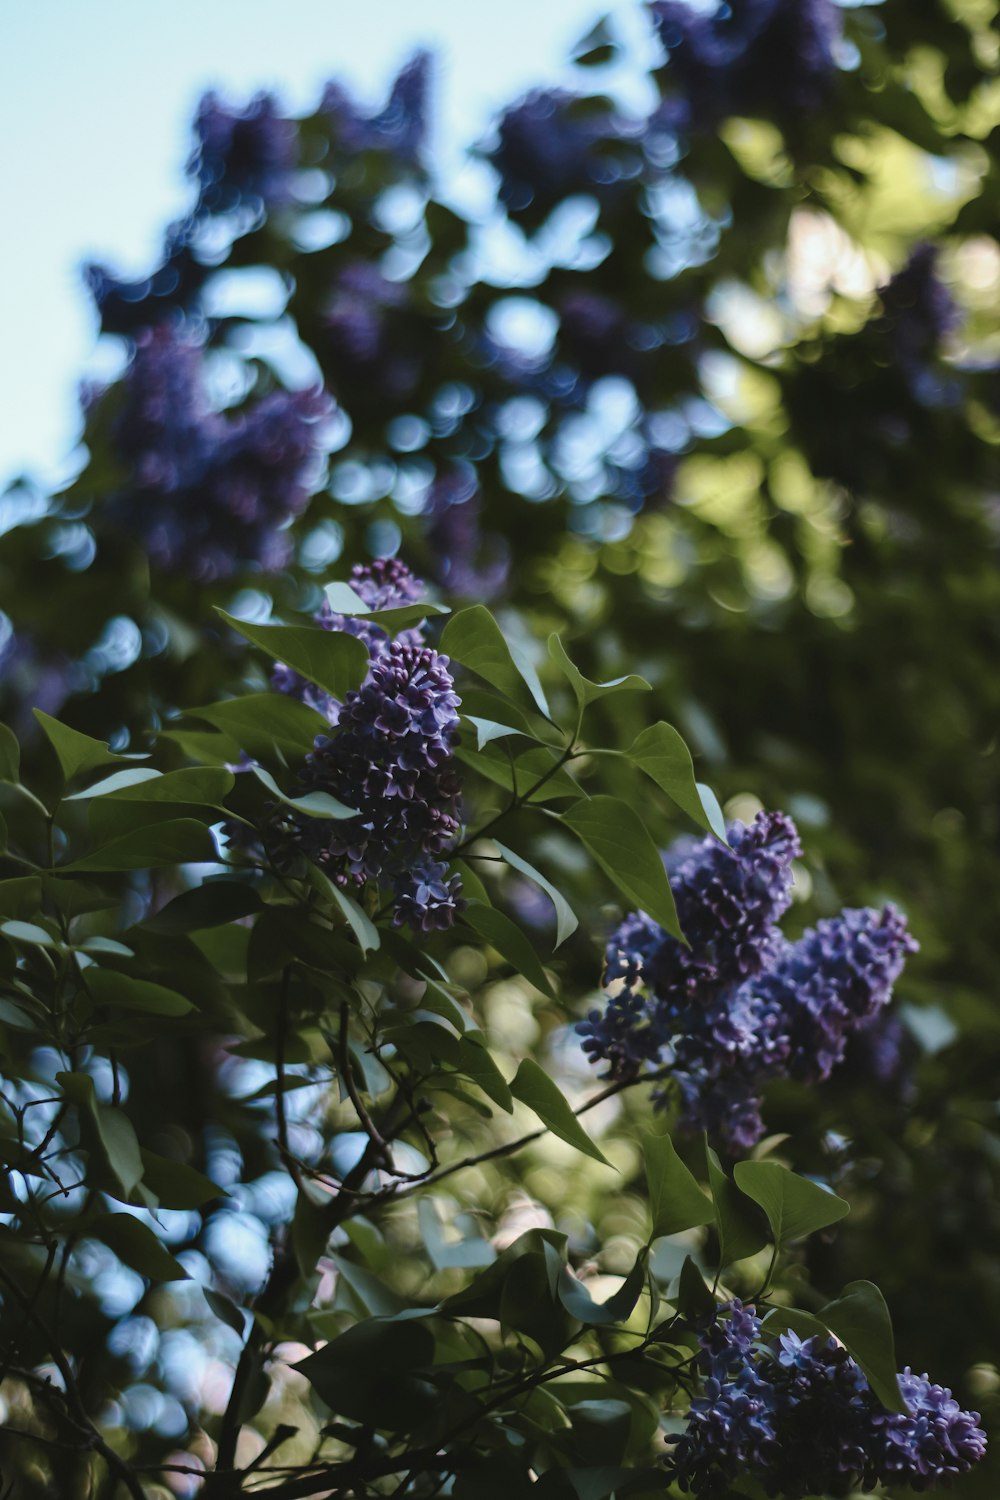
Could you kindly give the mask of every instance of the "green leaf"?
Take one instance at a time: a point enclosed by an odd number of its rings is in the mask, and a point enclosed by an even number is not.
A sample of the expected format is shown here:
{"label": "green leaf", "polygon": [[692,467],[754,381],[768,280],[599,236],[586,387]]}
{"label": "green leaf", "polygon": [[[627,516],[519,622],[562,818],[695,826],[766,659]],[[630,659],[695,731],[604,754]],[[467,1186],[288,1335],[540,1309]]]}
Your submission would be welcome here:
{"label": "green leaf", "polygon": [[456,1066],[463,1076],[475,1083],[491,1100],[507,1113],[512,1113],[513,1099],[510,1086],[506,1083],[489,1050],[472,1036],[464,1035],[459,1038]]}
{"label": "green leaf", "polygon": [[716,1225],[720,1249],[720,1266],[725,1266],[758,1253],[769,1241],[760,1224],[757,1211],[723,1170],[715,1152],[708,1147],[706,1151],[709,1177],[715,1208]]}
{"label": "green leaf", "polygon": [[[223,768],[211,767],[197,767],[181,769],[158,775],[154,782],[135,783],[108,790],[106,795],[111,795],[116,802],[125,801],[131,802],[217,806],[232,789],[235,779],[233,773]],[[89,796],[94,789],[90,789],[78,796]]]}
{"label": "green leaf", "polygon": [[142,924],[145,930],[166,935],[177,935],[200,931],[228,924],[259,910],[262,903],[257,891],[251,885],[231,880],[210,880],[178,896]]}
{"label": "green leaf", "polygon": [[462,921],[482,937],[526,979],[549,998],[555,998],[551,985],[529,940],[517,925],[503,913],[471,900],[462,914]]}
{"label": "green leaf", "polygon": [[561,1268],[558,1284],[558,1295],[565,1309],[581,1323],[594,1326],[609,1326],[627,1321],[634,1309],[644,1288],[646,1280],[646,1248],[643,1246],[634,1266],[619,1289],[602,1303],[596,1303],[585,1286],[565,1267]]}
{"label": "green leaf", "polygon": [[477,749],[481,751],[486,745],[494,741],[505,737],[522,735],[525,731],[502,723],[469,715],[463,715],[463,720],[475,729],[477,741]]}
{"label": "green leaf", "polygon": [[314,792],[295,798],[285,793],[270,774],[260,766],[252,766],[252,771],[258,780],[283,803],[299,813],[310,817],[342,820],[358,816],[357,809],[348,807],[326,792]]}
{"label": "green leaf", "polygon": [[424,601],[402,606],[372,610],[347,583],[338,581],[327,585],[324,591],[329,604],[334,613],[356,617],[362,617],[377,624],[391,636],[395,636],[402,630],[410,628],[430,617],[451,613],[447,606]]}
{"label": "green leaf", "polygon": [[[516,784],[517,794],[529,804],[567,797],[578,799],[586,795],[564,766],[559,765],[560,755],[548,746],[537,745],[516,758],[513,770],[506,754],[500,755],[490,751],[480,752],[459,744],[455,752],[457,759],[508,792],[513,792]],[[536,783],[540,783],[538,792],[525,799],[525,795]]]}
{"label": "green leaf", "polygon": [[578,803],[558,817],[580,839],[621,893],[671,934],[684,942],[677,915],[674,900],[661,856],[646,826],[628,804],[616,798],[601,795]]}
{"label": "green leaf", "polygon": [[74,777],[108,763],[129,764],[129,758],[110,751],[107,745],[61,723],[35,707],[34,715],[54,749],[65,780],[69,781]]}
{"label": "green leaf", "polygon": [[83,800],[102,796],[143,783],[160,778],[162,773],[150,767],[135,766],[116,772],[85,789],[66,798],[66,801]]}
{"label": "green leaf", "polygon": [[188,1279],[188,1274],[173,1257],[147,1225],[127,1213],[115,1213],[102,1216],[93,1223],[91,1232],[109,1247],[129,1267],[150,1280],[161,1282]]}
{"label": "green leaf", "polygon": [[144,1184],[157,1198],[161,1206],[168,1209],[191,1210],[199,1208],[208,1202],[228,1196],[226,1190],[188,1164],[166,1158],[141,1147]]}
{"label": "green leaf", "polygon": [[136,829],[115,839],[79,859],[58,868],[58,874],[90,871],[105,872],[164,867],[191,862],[215,861],[218,857],[215,844],[207,828],[192,819],[182,818]]}
{"label": "green leaf", "polygon": [[603,683],[594,683],[583,676],[568,656],[558,634],[551,634],[548,641],[549,654],[569,682],[581,711],[595,701],[621,692],[640,691],[651,691],[650,684],[638,675],[628,675]]}
{"label": "green leaf", "polygon": [[650,726],[640,734],[626,753],[627,758],[649,776],[697,825],[725,841],[725,824],[714,797],[709,804],[695,779],[693,763],[689,749],[678,731],[665,722],[661,721]]}
{"label": "green leaf", "polygon": [[559,1088],[534,1060],[525,1057],[509,1087],[514,1098],[527,1105],[554,1134],[583,1153],[605,1165],[611,1166],[604,1155],[586,1133]]}
{"label": "green leaf", "polygon": [[308,878],[313,886],[329,897],[346,920],[364,954],[380,949],[381,938],[378,929],[356,900],[342,890],[317,866],[309,865]]}
{"label": "green leaf", "polygon": [[642,1146],[652,1222],[651,1239],[670,1235],[715,1221],[715,1210],[712,1202],[702,1190],[693,1175],[679,1157],[669,1135],[644,1137]]}
{"label": "green leaf", "polygon": [[256,625],[235,618],[219,608],[219,613],[233,629],[264,651],[274,660],[285,664],[341,701],[361,683],[368,670],[369,654],[366,646],[359,638],[344,631],[332,631],[316,626]]}
{"label": "green leaf", "polygon": [[676,1301],[678,1309],[687,1320],[693,1320],[713,1314],[717,1305],[715,1297],[693,1259],[687,1255],[680,1270],[678,1291]]}
{"label": "green leaf", "polygon": [[11,917],[25,918],[38,912],[42,898],[42,885],[40,877],[32,875],[0,880],[0,914]]}
{"label": "green leaf", "polygon": [[863,1370],[873,1390],[888,1410],[898,1412],[907,1410],[899,1390],[892,1323],[884,1298],[878,1287],[869,1281],[859,1280],[848,1284],[840,1296],[821,1310],[819,1316],[829,1329],[844,1345]]}
{"label": "green leaf", "polygon": [[0,724],[0,780],[17,784],[19,777],[20,753],[17,737],[8,726]]}
{"label": "green leaf", "polygon": [[206,1302],[215,1317],[226,1324],[243,1339],[246,1331],[246,1314],[227,1297],[214,1289],[203,1286],[202,1292]]}
{"label": "green leaf", "polygon": [[121,1009],[162,1016],[178,1016],[188,1013],[194,1008],[191,1002],[174,990],[149,981],[133,979],[131,975],[108,969],[94,967],[88,971],[86,982],[89,991],[97,1002]]}
{"label": "green leaf", "polygon": [[62,945],[45,929],[34,923],[14,919],[5,921],[0,926],[0,933],[15,942],[55,949],[59,949]]}
{"label": "green leaf", "polygon": [[565,898],[557,888],[530,863],[498,841],[494,841],[502,857],[506,863],[537,885],[549,896],[555,908],[557,931],[555,947],[559,947],[577,928],[578,920]]}
{"label": "green leaf", "polygon": [[548,718],[548,706],[537,680],[531,671],[526,675],[516,662],[504,634],[490,612],[482,605],[474,605],[461,611],[449,620],[442,634],[439,650],[480,677],[507,697],[529,710],[539,711]]}
{"label": "green leaf", "polygon": [[844,1200],[774,1162],[739,1162],[734,1169],[734,1178],[739,1189],[763,1208],[768,1218],[778,1248],[838,1221],[850,1212],[850,1205]]}
{"label": "green leaf", "polygon": [[267,758],[278,752],[282,761],[304,759],[312,750],[316,736],[330,730],[325,717],[295,699],[277,692],[247,695],[190,711],[188,715],[210,723],[252,756]]}
{"label": "green leaf", "polygon": [[111,1169],[121,1185],[123,1197],[127,1201],[135,1188],[143,1178],[143,1163],[135,1130],[131,1122],[121,1109],[101,1104],[96,1106],[98,1132]]}
{"label": "green leaf", "polygon": [[430,1328],[412,1319],[369,1318],[351,1327],[294,1367],[308,1380],[328,1407],[339,1416],[404,1432],[425,1424],[439,1397],[433,1385],[414,1376],[417,1370],[433,1367],[434,1341]]}

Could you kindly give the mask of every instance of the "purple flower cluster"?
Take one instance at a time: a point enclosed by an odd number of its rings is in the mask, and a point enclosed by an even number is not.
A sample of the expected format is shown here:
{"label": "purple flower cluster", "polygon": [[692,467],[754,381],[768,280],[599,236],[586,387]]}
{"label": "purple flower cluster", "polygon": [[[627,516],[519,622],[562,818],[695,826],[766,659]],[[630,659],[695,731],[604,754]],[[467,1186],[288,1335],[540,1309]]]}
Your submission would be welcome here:
{"label": "purple flower cluster", "polygon": [[296,122],[282,115],[274,96],[259,92],[243,110],[227,108],[213,91],[202,97],[194,121],[197,143],[187,167],[200,188],[196,213],[226,213],[245,206],[258,210],[286,202],[290,196],[293,175],[297,165],[298,141]]}
{"label": "purple flower cluster", "polygon": [[644,163],[639,144],[640,130],[611,109],[558,89],[534,90],[504,112],[497,126],[497,142],[487,154],[500,177],[499,195],[509,212],[539,223],[555,205],[571,195],[590,194],[605,203],[617,195],[623,184],[638,177]]}
{"label": "purple flower cluster", "polygon": [[358,811],[358,817],[342,821],[310,819],[301,829],[303,850],[342,887],[361,887],[369,881],[389,880],[396,894],[395,920],[425,932],[450,926],[460,906],[460,879],[449,876],[441,856],[453,845],[459,829],[458,803],[461,787],[452,756],[457,739],[459,705],[447,659],[429,648],[396,640],[373,655],[369,672],[361,688],[348,694],[340,710],[335,734],[318,738],[302,778],[310,788],[328,792]]}
{"label": "purple flower cluster", "polygon": [[[339,615],[327,603],[315,618],[325,629],[346,631],[362,640],[369,650],[370,666],[362,685],[341,704],[283,665],[276,668],[271,685],[307,702],[325,715],[335,733],[319,737],[301,778],[310,789],[327,791],[359,814],[342,822],[301,817],[291,826],[290,844],[327,872],[343,889],[385,879],[395,892],[395,921],[425,932],[450,926],[461,907],[459,877],[449,877],[443,856],[453,844],[459,828],[458,806],[461,787],[453,756],[457,739],[459,702],[447,660],[425,645],[420,625],[391,637],[381,626],[363,617]],[[419,602],[425,587],[399,559],[383,559],[353,568],[350,585],[372,612]],[[284,844],[289,842],[288,822],[282,818]]]}
{"label": "purple flower cluster", "polygon": [[888,1413],[874,1395],[862,1370],[841,1345],[831,1339],[783,1334],[775,1345],[767,1339],[754,1309],[735,1302],[723,1307],[700,1337],[699,1369],[703,1394],[692,1400],[686,1430],[677,1440],[666,1465],[682,1490],[721,1500],[739,1477],[751,1471],[767,1495],[792,1500],[819,1493],[845,1493],[853,1484],[902,1483],[921,1491],[966,1472],[985,1455],[986,1441],[977,1413],[963,1411],[947,1390],[905,1370],[898,1378],[908,1413]]}
{"label": "purple flower cluster", "polygon": [[134,359],[123,383],[121,405],[114,418],[113,435],[117,455],[127,469],[127,480],[109,504],[110,519],[141,539],[153,566],[207,581],[228,577],[246,568],[272,570],[286,563],[292,545],[283,528],[306,507],[321,461],[320,424],[329,409],[328,399],[318,392],[272,392],[244,411],[227,417],[208,409],[201,380],[201,349],[164,324],[137,335]]}
{"label": "purple flower cluster", "polygon": [[359,108],[347,90],[334,80],[326,85],[319,111],[331,122],[335,149],[351,156],[371,151],[385,152],[408,166],[418,165],[426,143],[431,57],[426,51],[418,51],[405,65],[393,83],[388,100],[381,111],[370,115]]}
{"label": "purple flower cluster", "polygon": [[697,10],[683,0],[654,0],[651,10],[661,40],[669,56],[665,79],[668,89],[677,86],[678,96],[670,100],[676,124],[683,129],[710,130],[731,115],[761,115],[791,124],[816,111],[825,99],[836,66],[835,51],[841,32],[840,10],[835,0],[736,0],[718,4],[713,11]]}
{"label": "purple flower cluster", "polygon": [[666,857],[679,917],[690,947],[685,947],[642,913],[628,915],[609,941],[605,982],[609,992],[605,1011],[594,1010],[579,1027],[590,1059],[608,1062],[613,1076],[626,1078],[646,1066],[668,1071],[679,1092],[686,1127],[707,1130],[734,1148],[750,1148],[762,1135],[761,1094],[768,1081],[778,1075],[812,1083],[823,1081],[843,1058],[848,1038],[874,1021],[888,1001],[906,955],[917,947],[896,908],[848,910],[808,931],[794,944],[785,940],[776,924],[790,900],[791,864],[801,851],[795,826],[781,813],[761,813],[749,828],[736,823],[728,829],[729,848],[712,839],[680,841]]}

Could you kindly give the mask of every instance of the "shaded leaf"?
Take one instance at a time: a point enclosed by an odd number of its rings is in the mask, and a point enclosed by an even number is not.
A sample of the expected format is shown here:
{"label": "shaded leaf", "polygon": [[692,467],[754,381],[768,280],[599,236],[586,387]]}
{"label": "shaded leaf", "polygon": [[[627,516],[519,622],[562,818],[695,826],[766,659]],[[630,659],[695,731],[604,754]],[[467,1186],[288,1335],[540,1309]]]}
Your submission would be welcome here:
{"label": "shaded leaf", "polygon": [[471,900],[462,914],[462,921],[487,940],[518,972],[546,996],[554,999],[554,992],[530,941],[518,926],[503,913]]}
{"label": "shaded leaf", "polygon": [[542,889],[552,901],[555,909],[557,932],[555,947],[560,946],[577,928],[578,920],[562,893],[528,861],[498,841],[494,841],[504,861]]}
{"label": "shaded leaf", "polygon": [[843,1218],[850,1210],[850,1205],[844,1200],[774,1162],[738,1162],[734,1169],[734,1178],[739,1189],[763,1208],[768,1218],[776,1244],[780,1249],[787,1243],[800,1239]]}
{"label": "shaded leaf", "polygon": [[583,1153],[605,1165],[611,1165],[585,1131],[558,1087],[532,1058],[524,1058],[510,1086],[514,1098],[527,1105],[554,1134]]}
{"label": "shaded leaf", "polygon": [[618,693],[634,691],[651,691],[650,684],[638,675],[628,675],[603,683],[595,683],[584,677],[568,656],[558,634],[551,634],[548,643],[549,654],[568,681],[581,710],[598,700]]}
{"label": "shaded leaf", "polygon": [[90,1231],[111,1249],[126,1265],[148,1279],[159,1282],[188,1279],[188,1274],[169,1252],[147,1225],[129,1214],[115,1213],[102,1216],[93,1223]]}
{"label": "shaded leaf", "polygon": [[341,701],[361,683],[368,670],[369,658],[367,647],[359,638],[344,631],[332,631],[316,626],[260,625],[240,620],[219,609],[219,613],[233,629],[264,651],[274,660],[285,664]]}
{"label": "shaded leaf", "polygon": [[661,720],[644,730],[625,753],[630,761],[642,770],[700,827],[725,841],[725,824],[714,796],[696,782],[691,754],[684,740],[674,727]]}
{"label": "shaded leaf", "polygon": [[662,926],[666,931],[683,941],[673,896],[661,856],[646,826],[628,804],[614,797],[601,795],[577,803],[566,812],[558,815],[565,826],[574,832],[623,895]]}
{"label": "shaded leaf", "polygon": [[57,873],[90,871],[105,872],[161,867],[184,863],[214,861],[217,857],[215,844],[207,828],[192,819],[183,818],[138,828],[115,839],[86,855],[59,868]]}
{"label": "shaded leaf", "polygon": [[644,1137],[642,1147],[652,1222],[651,1239],[670,1235],[711,1222],[716,1218],[714,1204],[702,1190],[693,1175],[679,1157],[669,1135]]}

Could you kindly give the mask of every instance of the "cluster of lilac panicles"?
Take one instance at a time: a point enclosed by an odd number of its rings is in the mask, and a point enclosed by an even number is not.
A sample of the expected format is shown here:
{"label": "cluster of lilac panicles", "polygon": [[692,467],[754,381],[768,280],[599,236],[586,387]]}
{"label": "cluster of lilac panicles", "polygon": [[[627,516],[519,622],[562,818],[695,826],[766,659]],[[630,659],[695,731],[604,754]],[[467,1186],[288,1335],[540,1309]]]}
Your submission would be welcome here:
{"label": "cluster of lilac panicles", "polygon": [[484,537],[480,524],[481,501],[474,473],[459,470],[441,477],[432,485],[424,511],[426,538],[435,560],[434,566],[437,579],[453,595],[488,603],[504,592],[509,578],[510,550],[506,540],[497,534]]}
{"label": "cluster of lilac panicles", "polygon": [[246,568],[272,570],[285,564],[292,546],[284,528],[305,507],[316,481],[321,460],[320,426],[330,404],[321,393],[275,391],[232,417],[213,412],[206,405],[201,375],[201,350],[165,324],[137,335],[135,354],[123,384],[123,401],[114,423],[114,447],[129,473],[125,486],[110,502],[109,513],[115,522],[140,537],[153,566],[207,581],[228,577]]}
{"label": "cluster of lilac panicles", "polygon": [[298,152],[297,124],[280,113],[276,99],[267,93],[257,93],[243,110],[228,108],[213,91],[202,97],[193,123],[197,142],[187,169],[198,183],[199,199],[196,212],[218,214],[244,207],[260,210],[289,200]]}
{"label": "cluster of lilac panicles", "polygon": [[500,177],[499,194],[509,212],[539,221],[557,204],[573,194],[589,194],[604,202],[616,196],[623,184],[639,176],[644,162],[639,144],[640,128],[615,113],[611,107],[556,89],[532,91],[502,114],[498,124],[496,143],[487,154]]}
{"label": "cluster of lilac panicles", "polygon": [[669,59],[664,81],[673,92],[667,99],[677,129],[710,130],[732,115],[761,115],[791,124],[816,111],[823,103],[836,67],[836,51],[842,28],[841,13],[835,0],[721,0],[714,10],[696,9],[685,0],[654,0],[650,10]]}
{"label": "cluster of lilac panicles", "polygon": [[808,931],[796,943],[787,943],[776,924],[790,900],[791,864],[801,851],[794,824],[781,813],[761,813],[749,828],[737,823],[728,828],[729,848],[712,839],[680,842],[666,857],[679,918],[690,946],[685,947],[642,913],[629,915],[608,942],[606,971],[607,1003],[578,1026],[590,1059],[609,1063],[612,1077],[631,1077],[645,1067],[668,1071],[680,1095],[683,1122],[688,1129],[706,1129],[733,1149],[748,1149],[764,1134],[760,1098],[768,1081],[780,1075],[809,1083],[824,1081],[843,1058],[848,1038],[874,1021],[888,1001],[906,955],[917,947],[896,908],[848,910]]}
{"label": "cluster of lilac panicles", "polygon": [[461,788],[453,754],[457,739],[459,701],[446,658],[426,646],[395,640],[373,655],[369,672],[360,688],[348,694],[340,710],[335,734],[318,738],[303,777],[310,788],[326,791],[358,811],[358,817],[340,821],[311,819],[299,828],[299,843],[305,853],[344,888],[382,880],[390,882],[396,895],[395,923],[426,932],[450,926],[461,907],[459,877],[449,877],[443,856],[454,843],[459,828],[458,803]]}
{"label": "cluster of lilac panicles", "polygon": [[721,1500],[739,1478],[751,1474],[767,1495],[792,1500],[815,1494],[844,1494],[859,1482],[866,1490],[879,1483],[902,1484],[921,1491],[965,1473],[985,1455],[986,1441],[977,1413],[962,1411],[949,1391],[905,1370],[898,1378],[907,1413],[889,1413],[872,1391],[861,1368],[837,1341],[816,1336],[803,1340],[790,1331],[773,1343],[767,1339],[754,1309],[735,1302],[721,1308],[701,1337],[698,1361],[703,1393],[692,1401],[685,1432],[676,1439],[666,1465],[683,1491]]}
{"label": "cluster of lilac panicles", "polygon": [[[352,569],[349,582],[352,589],[371,611],[398,608],[421,601],[425,593],[424,585],[399,558],[382,558],[367,564],[357,564]],[[389,647],[392,639],[384,628],[362,616],[348,616],[334,611],[325,599],[322,607],[314,618],[324,629],[346,632],[362,640],[373,658]],[[293,669],[278,663],[272,674],[271,684],[274,689],[300,699],[323,714],[333,726],[338,720],[341,705],[322,689],[309,682]],[[419,626],[399,633],[395,639],[400,643],[418,648],[423,644],[423,630]]]}
{"label": "cluster of lilac panicles", "polygon": [[335,148],[350,156],[372,151],[386,152],[401,163],[412,167],[418,165],[426,144],[431,65],[430,53],[420,50],[408,61],[394,81],[387,101],[383,109],[373,114],[361,111],[346,89],[335,81],[327,83],[319,109],[330,121],[333,127]]}

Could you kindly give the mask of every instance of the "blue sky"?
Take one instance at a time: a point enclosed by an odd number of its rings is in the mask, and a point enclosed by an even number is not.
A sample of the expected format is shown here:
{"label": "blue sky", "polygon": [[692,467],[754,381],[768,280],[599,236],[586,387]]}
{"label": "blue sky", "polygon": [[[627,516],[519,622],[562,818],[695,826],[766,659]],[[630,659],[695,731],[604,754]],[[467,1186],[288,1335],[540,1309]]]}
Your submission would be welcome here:
{"label": "blue sky", "polygon": [[238,98],[271,86],[294,108],[314,102],[323,79],[340,75],[374,103],[415,45],[431,45],[439,55],[436,135],[446,158],[481,135],[495,109],[529,86],[562,78],[569,48],[609,6],[597,0],[504,0],[499,6],[470,0],[212,0],[92,0],[8,0],[0,6],[0,137],[5,143],[0,178],[6,231],[0,243],[4,344],[0,378],[0,484],[24,470],[52,483],[62,473],[76,434],[76,386],[92,359],[96,326],[79,273],[86,259],[105,260],[118,271],[140,274],[155,261],[163,228],[190,201],[182,170],[189,150],[188,126],[198,97],[210,85]]}

